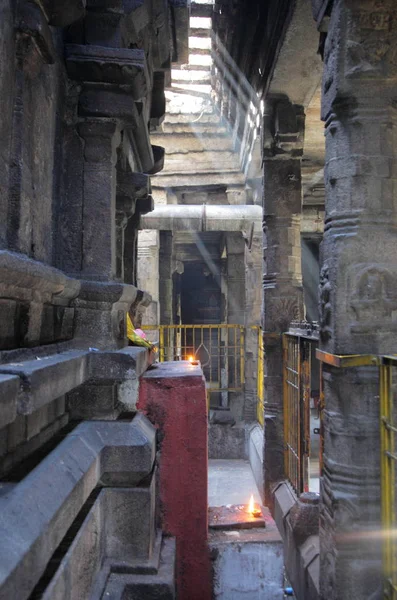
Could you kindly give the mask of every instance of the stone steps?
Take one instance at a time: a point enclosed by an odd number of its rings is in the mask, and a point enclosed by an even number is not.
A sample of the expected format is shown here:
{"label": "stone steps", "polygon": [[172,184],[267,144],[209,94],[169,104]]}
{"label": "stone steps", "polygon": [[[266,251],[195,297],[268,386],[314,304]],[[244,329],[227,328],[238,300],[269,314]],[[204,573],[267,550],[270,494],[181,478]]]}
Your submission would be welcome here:
{"label": "stone steps", "polygon": [[[190,188],[194,186],[200,187],[204,187],[220,185],[227,185],[225,186],[244,184],[245,182],[245,176],[240,170],[227,172],[224,173],[217,170],[208,172],[203,172],[197,173],[192,170],[192,171],[185,173],[159,175],[153,178],[152,181],[153,188],[160,187],[177,187],[181,188],[185,187]],[[192,165],[190,169],[194,169],[194,165]]]}
{"label": "stone steps", "polygon": [[176,556],[175,541],[171,538],[163,538],[162,541],[159,565],[157,572],[152,574],[138,573],[116,573],[112,572],[109,576],[105,588],[101,597],[102,600],[135,600],[139,598],[145,598],[145,600],[174,600],[176,596],[174,577],[175,565],[175,554]]}
{"label": "stone steps", "polygon": [[211,4],[206,4],[192,3],[191,6],[191,17],[212,17],[213,13],[213,5]]}
{"label": "stone steps", "polygon": [[211,34],[212,30],[210,29],[199,28],[191,27],[190,30],[190,36],[195,37],[201,37],[206,38],[211,37]]}
{"label": "stone steps", "polygon": [[201,135],[197,132],[186,132],[179,134],[173,130],[172,135],[166,134],[159,134],[151,135],[156,144],[165,147],[167,155],[169,157],[175,154],[185,154],[191,152],[233,152],[232,141],[226,133],[218,133],[215,128],[215,131]]}
{"label": "stone steps", "polygon": [[[148,560],[152,551],[154,540],[154,493],[155,479],[153,472],[156,448],[156,431],[145,417],[139,415],[130,422],[84,422],[77,427],[19,483],[8,487],[0,497],[0,535],[3,542],[0,548],[0,600],[27,599],[41,582],[51,581],[59,573],[58,593],[47,596],[52,599],[70,597],[83,598],[88,596],[70,590],[65,591],[65,586],[79,585],[84,577],[75,579],[68,570],[73,563],[92,568],[99,564],[96,559],[105,548],[111,560],[118,560],[121,554],[128,559]],[[104,488],[91,504],[92,495],[97,488]],[[76,522],[80,526],[75,538],[71,533]],[[80,528],[81,514],[85,515],[87,504],[89,510]],[[60,567],[53,572],[59,558],[58,549],[61,554]],[[107,542],[100,543],[98,530]],[[98,573],[91,572],[92,582]],[[135,537],[130,535],[133,531],[138,532]],[[77,553],[73,554],[76,547],[81,548]]]}

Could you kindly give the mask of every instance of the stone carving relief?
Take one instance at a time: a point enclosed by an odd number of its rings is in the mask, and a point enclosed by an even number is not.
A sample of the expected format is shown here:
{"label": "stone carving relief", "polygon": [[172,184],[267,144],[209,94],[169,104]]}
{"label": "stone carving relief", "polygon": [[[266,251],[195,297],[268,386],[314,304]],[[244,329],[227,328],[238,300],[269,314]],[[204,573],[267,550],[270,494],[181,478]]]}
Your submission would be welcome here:
{"label": "stone carving relief", "polygon": [[347,43],[347,76],[353,76],[357,74],[371,73],[375,74],[385,69],[392,74],[397,72],[397,10],[393,10],[390,2],[378,0],[365,2],[362,10],[353,13],[353,20],[354,24]]}
{"label": "stone carving relief", "polygon": [[360,270],[356,273],[351,293],[350,304],[352,308],[357,322],[364,324],[376,322],[378,327],[380,322],[381,326],[390,327],[391,322],[396,321],[397,325],[397,277],[387,267],[380,265],[371,265]]}
{"label": "stone carving relief", "polygon": [[324,264],[321,269],[320,275],[319,294],[320,336],[322,341],[325,342],[329,340],[332,336],[331,329],[331,318],[332,314],[331,303],[331,295],[332,287],[329,278],[329,270],[328,265]]}

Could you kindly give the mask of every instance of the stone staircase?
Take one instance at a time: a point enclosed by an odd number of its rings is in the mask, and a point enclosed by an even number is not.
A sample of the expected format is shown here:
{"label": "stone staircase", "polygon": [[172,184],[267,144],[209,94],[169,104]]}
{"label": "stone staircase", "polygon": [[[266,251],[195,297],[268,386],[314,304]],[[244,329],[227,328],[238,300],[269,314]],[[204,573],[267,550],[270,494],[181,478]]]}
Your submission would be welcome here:
{"label": "stone staircase", "polygon": [[[223,203],[230,204],[245,204],[245,177],[241,171],[239,154],[235,149],[232,136],[225,122],[215,107],[213,91],[212,26],[213,3],[208,2],[192,2],[190,22],[188,63],[179,65],[171,70],[171,86],[166,90],[167,106],[166,116],[161,128],[151,136],[156,145],[164,146],[166,155],[164,170],[152,179],[153,188],[189,188],[194,190],[219,186],[223,186],[229,193]],[[202,203],[200,198],[197,203]]]}
{"label": "stone staircase", "polygon": [[85,421],[69,432],[57,447],[20,481],[10,481],[0,487],[0,535],[3,542],[0,547],[0,600],[8,600],[12,598],[53,600],[80,599],[132,600],[137,598],[171,600],[175,598],[174,574],[175,544],[172,538],[165,538],[156,528],[156,433],[154,428],[142,414],[128,421]]}

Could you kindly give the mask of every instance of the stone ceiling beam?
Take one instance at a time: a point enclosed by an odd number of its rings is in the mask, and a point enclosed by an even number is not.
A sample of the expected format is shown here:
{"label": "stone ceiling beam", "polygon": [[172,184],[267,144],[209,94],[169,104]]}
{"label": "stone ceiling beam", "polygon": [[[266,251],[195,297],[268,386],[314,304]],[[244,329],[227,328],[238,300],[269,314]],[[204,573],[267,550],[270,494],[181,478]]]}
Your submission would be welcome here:
{"label": "stone ceiling beam", "polygon": [[220,231],[249,231],[253,225],[256,231],[261,231],[262,227],[262,208],[254,205],[165,205],[161,206],[157,206],[155,210],[141,219],[141,228],[169,231],[195,231],[199,232]]}

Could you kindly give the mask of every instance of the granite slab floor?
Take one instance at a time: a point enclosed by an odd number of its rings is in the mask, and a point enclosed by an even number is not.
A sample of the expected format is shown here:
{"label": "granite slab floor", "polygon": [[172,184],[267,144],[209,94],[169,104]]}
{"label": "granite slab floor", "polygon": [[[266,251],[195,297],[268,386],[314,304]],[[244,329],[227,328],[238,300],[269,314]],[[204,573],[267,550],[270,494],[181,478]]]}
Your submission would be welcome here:
{"label": "granite slab floor", "polygon": [[261,503],[260,496],[250,466],[249,461],[243,460],[229,460],[209,459],[208,478],[208,502],[209,506],[220,506],[230,504],[245,504],[249,502],[251,494],[253,494],[255,502]]}

